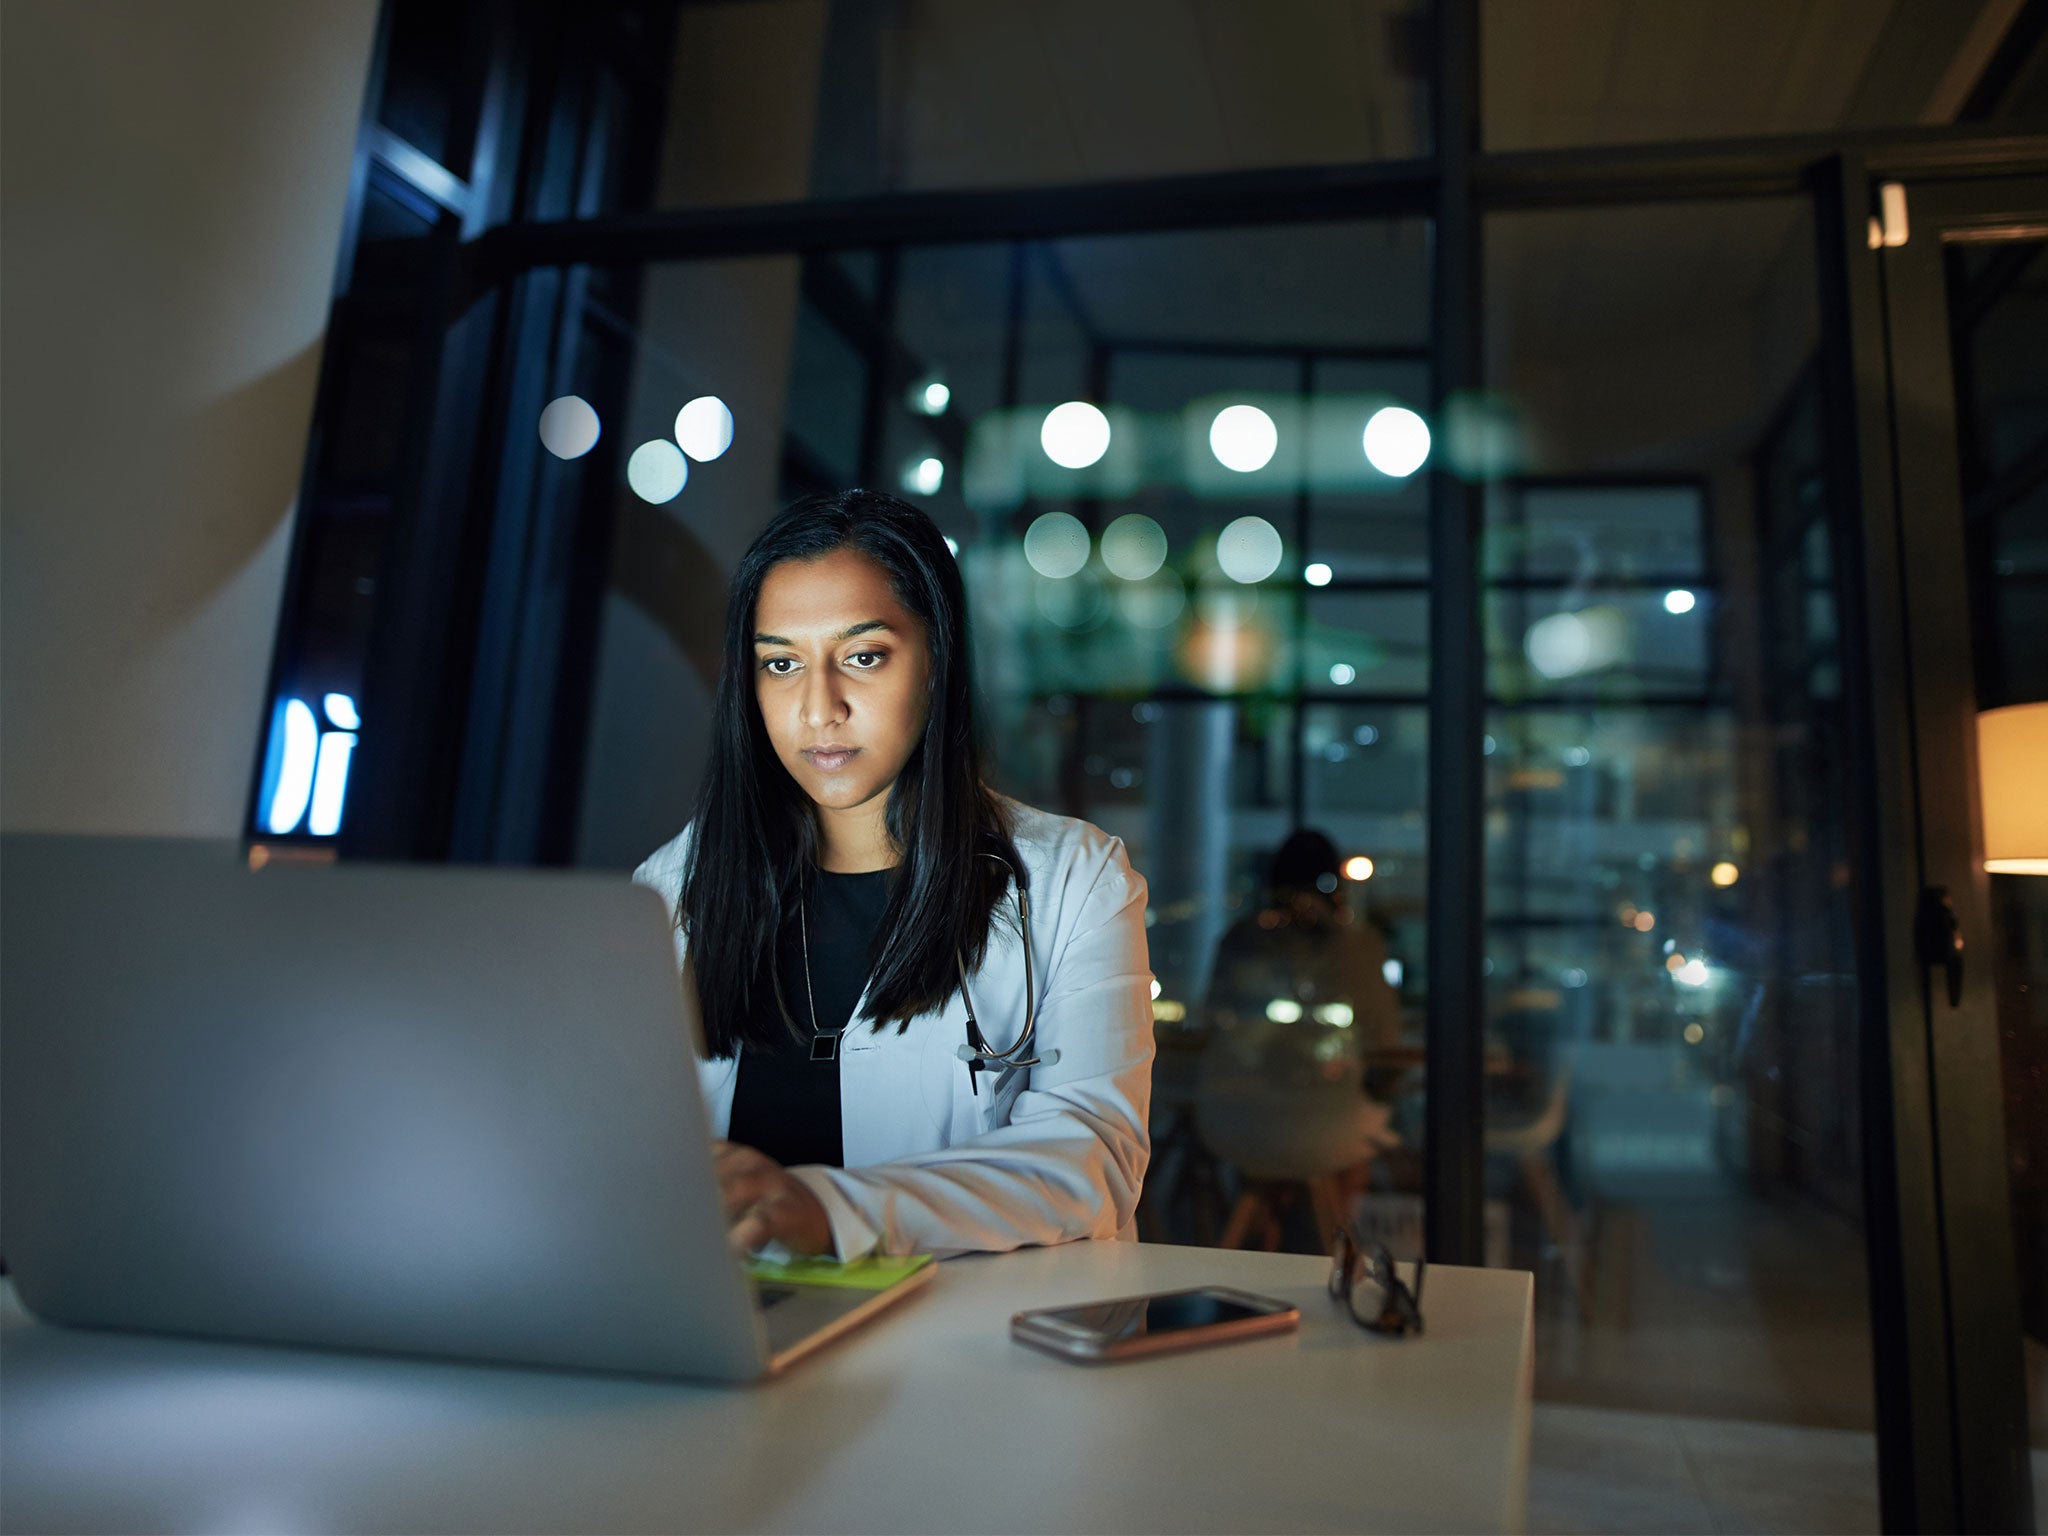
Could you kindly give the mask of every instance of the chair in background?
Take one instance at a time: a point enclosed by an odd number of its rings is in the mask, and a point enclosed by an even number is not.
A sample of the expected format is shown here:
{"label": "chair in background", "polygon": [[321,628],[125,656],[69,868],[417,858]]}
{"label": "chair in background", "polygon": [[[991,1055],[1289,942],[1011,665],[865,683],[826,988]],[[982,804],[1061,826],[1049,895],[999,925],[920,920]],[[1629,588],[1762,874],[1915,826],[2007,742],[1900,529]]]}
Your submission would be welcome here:
{"label": "chair in background", "polygon": [[1194,1119],[1201,1142],[1211,1155],[1236,1169],[1244,1181],[1218,1243],[1223,1248],[1243,1247],[1256,1230],[1262,1248],[1278,1246],[1282,1209],[1295,1190],[1305,1188],[1324,1252],[1329,1252],[1346,1211],[1346,1188],[1361,1185],[1376,1154],[1400,1140],[1389,1128],[1387,1106],[1362,1095],[1355,1067],[1314,1083],[1278,1082],[1231,1069],[1213,1051],[1205,1061],[1196,1092]]}
{"label": "chair in background", "polygon": [[1560,1063],[1554,1072],[1544,1104],[1531,1118],[1499,1124],[1490,1117],[1483,1137],[1486,1153],[1514,1159],[1519,1183],[1528,1194],[1550,1241],[1558,1249],[1582,1319],[1592,1319],[1592,1298],[1579,1221],[1558,1180],[1555,1160],[1556,1148],[1568,1120],[1572,1076],[1568,1065]]}

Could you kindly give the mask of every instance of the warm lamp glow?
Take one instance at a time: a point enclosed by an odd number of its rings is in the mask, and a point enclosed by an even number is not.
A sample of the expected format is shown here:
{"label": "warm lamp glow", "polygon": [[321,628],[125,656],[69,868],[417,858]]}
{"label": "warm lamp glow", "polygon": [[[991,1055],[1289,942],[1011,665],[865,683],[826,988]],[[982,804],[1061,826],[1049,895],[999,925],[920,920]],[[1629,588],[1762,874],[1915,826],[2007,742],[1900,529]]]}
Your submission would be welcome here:
{"label": "warm lamp glow", "polygon": [[1979,764],[1986,870],[1995,873],[2048,875],[2048,787],[2048,701],[1989,710],[1978,715]]}

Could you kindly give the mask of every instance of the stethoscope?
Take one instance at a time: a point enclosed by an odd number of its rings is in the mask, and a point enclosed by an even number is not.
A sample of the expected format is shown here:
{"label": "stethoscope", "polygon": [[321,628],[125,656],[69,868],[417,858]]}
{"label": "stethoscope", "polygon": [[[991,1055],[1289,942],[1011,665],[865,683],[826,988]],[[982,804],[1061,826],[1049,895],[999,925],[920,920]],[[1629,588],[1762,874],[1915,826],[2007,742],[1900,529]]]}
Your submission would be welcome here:
{"label": "stethoscope", "polygon": [[981,1070],[1001,1071],[1032,1066],[1056,1064],[1061,1053],[1052,1048],[1037,1056],[1025,1056],[1035,1034],[1035,1003],[1029,897],[1025,879],[1009,861],[994,853],[983,853],[1008,868],[1016,888],[1016,902],[1019,914],[1025,973],[1025,1023],[1016,1043],[1006,1051],[998,1051],[989,1043],[978,1025],[962,956],[957,947],[955,956],[965,1010],[966,1043],[958,1047],[955,1054],[968,1065],[971,1091],[978,1097],[978,1075]]}

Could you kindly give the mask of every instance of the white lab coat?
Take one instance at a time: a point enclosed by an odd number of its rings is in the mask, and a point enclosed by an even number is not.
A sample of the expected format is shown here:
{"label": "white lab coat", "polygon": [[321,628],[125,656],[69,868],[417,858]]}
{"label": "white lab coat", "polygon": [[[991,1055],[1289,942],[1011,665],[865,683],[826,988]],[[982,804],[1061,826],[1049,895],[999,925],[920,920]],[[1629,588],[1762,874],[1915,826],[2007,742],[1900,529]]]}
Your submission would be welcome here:
{"label": "white lab coat", "polygon": [[[1090,824],[1010,802],[1014,841],[1028,872],[1037,1010],[1035,1044],[1025,1056],[1059,1053],[1057,1062],[980,1074],[977,1094],[957,1050],[965,1041],[965,1010],[957,993],[941,1010],[878,1029],[855,1012],[839,1052],[844,1167],[799,1166],[791,1170],[824,1204],[839,1256],[1002,1250],[1092,1237],[1134,1240],[1135,1210],[1149,1156],[1148,1118],[1153,1045],[1144,881],[1130,866],[1122,842]],[[1014,1045],[1025,1023],[1022,943],[1000,916],[1014,918],[1013,893],[1002,904],[983,963],[969,978],[981,1032],[998,1051]],[[700,1081],[716,1136],[728,1133],[738,1056],[699,1060]],[[634,871],[675,909],[690,835],[688,827]],[[687,949],[680,929],[675,937],[679,965]]]}

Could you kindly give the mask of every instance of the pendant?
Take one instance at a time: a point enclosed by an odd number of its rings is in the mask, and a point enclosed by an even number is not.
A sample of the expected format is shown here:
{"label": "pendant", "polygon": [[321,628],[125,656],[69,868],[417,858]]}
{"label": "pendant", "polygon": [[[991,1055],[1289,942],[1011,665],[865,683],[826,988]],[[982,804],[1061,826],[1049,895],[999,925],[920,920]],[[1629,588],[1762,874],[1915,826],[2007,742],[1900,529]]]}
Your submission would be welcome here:
{"label": "pendant", "polygon": [[836,1034],[818,1034],[812,1039],[810,1051],[810,1060],[814,1062],[828,1062],[836,1059],[838,1038]]}

